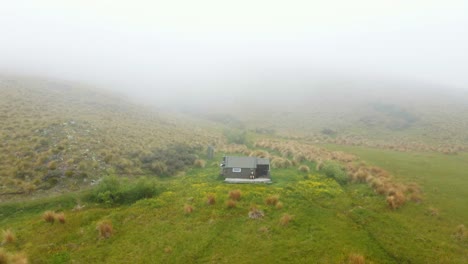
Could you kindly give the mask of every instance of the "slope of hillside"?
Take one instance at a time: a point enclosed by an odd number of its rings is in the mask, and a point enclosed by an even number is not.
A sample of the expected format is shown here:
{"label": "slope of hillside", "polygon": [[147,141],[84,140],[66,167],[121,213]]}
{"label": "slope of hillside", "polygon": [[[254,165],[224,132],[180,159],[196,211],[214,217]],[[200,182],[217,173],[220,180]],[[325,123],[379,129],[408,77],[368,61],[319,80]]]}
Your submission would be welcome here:
{"label": "slope of hillside", "polygon": [[0,78],[0,173],[1,186],[0,194],[31,193],[37,190],[51,189],[57,185],[57,190],[78,189],[83,185],[89,185],[92,180],[96,180],[109,170],[128,175],[143,174],[138,157],[139,153],[146,153],[175,143],[187,143],[193,146],[211,144],[221,139],[215,127],[199,120],[188,119],[176,114],[160,113],[146,107],[139,106],[122,97],[74,84],[29,78],[5,77]]}
{"label": "slope of hillside", "polygon": [[282,81],[258,84],[260,88],[223,105],[199,110],[198,115],[216,121],[255,131],[275,133],[282,136],[308,139],[312,141],[356,145],[384,147],[402,150],[406,149],[452,153],[468,150],[468,94],[462,90],[452,90],[448,88],[411,82],[378,80],[363,80],[341,79],[337,76],[336,80],[328,80],[302,83],[298,80],[294,81]]}

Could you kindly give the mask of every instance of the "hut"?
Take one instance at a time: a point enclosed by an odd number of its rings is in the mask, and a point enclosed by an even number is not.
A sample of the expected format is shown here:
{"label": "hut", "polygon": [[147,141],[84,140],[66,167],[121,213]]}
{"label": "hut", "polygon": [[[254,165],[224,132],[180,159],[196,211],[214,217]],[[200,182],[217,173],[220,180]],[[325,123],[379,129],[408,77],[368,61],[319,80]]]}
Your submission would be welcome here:
{"label": "hut", "polygon": [[270,163],[269,159],[265,158],[238,156],[224,156],[222,162],[220,166],[221,170],[220,174],[224,177],[226,182],[237,183],[264,182],[271,182],[270,173]]}

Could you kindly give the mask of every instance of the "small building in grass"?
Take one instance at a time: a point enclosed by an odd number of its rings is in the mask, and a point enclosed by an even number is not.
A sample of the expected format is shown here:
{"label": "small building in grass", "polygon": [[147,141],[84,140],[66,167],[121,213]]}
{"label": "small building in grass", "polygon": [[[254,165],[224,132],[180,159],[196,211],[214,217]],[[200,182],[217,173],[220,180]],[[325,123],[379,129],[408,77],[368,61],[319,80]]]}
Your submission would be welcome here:
{"label": "small building in grass", "polygon": [[225,178],[225,182],[238,183],[262,182],[266,183],[271,182],[270,173],[270,163],[269,159],[265,158],[261,158],[244,156],[224,156],[221,165],[221,175]]}

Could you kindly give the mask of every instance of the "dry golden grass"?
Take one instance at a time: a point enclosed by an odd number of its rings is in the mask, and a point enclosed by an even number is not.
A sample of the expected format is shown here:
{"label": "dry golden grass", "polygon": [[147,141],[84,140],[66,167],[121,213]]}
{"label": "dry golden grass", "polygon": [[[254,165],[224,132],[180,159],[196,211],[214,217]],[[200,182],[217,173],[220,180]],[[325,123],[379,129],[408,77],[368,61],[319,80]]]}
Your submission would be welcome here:
{"label": "dry golden grass", "polygon": [[3,244],[11,244],[15,242],[16,241],[16,237],[12,230],[10,229],[8,229],[3,231]]}
{"label": "dry golden grass", "polygon": [[47,211],[43,213],[42,217],[44,220],[45,221],[52,224],[55,222],[55,213],[52,211]]}
{"label": "dry golden grass", "polygon": [[279,201],[279,195],[272,195],[268,196],[265,200],[265,203],[268,205],[276,206]]}
{"label": "dry golden grass", "polygon": [[235,208],[237,206],[237,202],[234,200],[228,200],[226,203],[226,207],[229,208]]}
{"label": "dry golden grass", "polygon": [[193,206],[186,204],[184,206],[184,210],[185,214],[191,214],[194,210]]}
{"label": "dry golden grass", "polygon": [[216,199],[214,195],[212,194],[211,194],[207,196],[207,204],[210,205],[214,205],[216,203]]}
{"label": "dry golden grass", "polygon": [[289,214],[283,214],[283,215],[280,219],[279,223],[281,224],[279,225],[285,226],[289,224],[293,219],[293,216]]}
{"label": "dry golden grass", "polygon": [[111,237],[113,233],[113,227],[111,222],[109,221],[103,221],[98,224],[96,229],[98,230],[99,236],[101,238],[106,238],[106,239]]}
{"label": "dry golden grass", "polygon": [[63,212],[59,213],[58,212],[55,216],[56,220],[60,223],[63,224],[67,221],[66,220],[65,216]]}
{"label": "dry golden grass", "polygon": [[236,200],[237,201],[241,199],[241,191],[239,190],[231,190],[228,195],[229,195],[229,198],[233,200]]}
{"label": "dry golden grass", "polygon": [[365,257],[359,254],[350,254],[348,257],[347,263],[350,264],[365,264]]}
{"label": "dry golden grass", "polygon": [[194,166],[200,168],[204,168],[206,165],[206,161],[201,159],[196,159],[194,162]]}

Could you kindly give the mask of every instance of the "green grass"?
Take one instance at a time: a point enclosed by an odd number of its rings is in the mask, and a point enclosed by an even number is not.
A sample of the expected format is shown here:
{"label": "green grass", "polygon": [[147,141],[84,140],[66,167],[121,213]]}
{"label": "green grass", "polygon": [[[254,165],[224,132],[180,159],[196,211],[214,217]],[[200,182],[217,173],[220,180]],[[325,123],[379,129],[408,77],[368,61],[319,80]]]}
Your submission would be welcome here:
{"label": "green grass", "polygon": [[[8,215],[0,220],[0,229],[11,228],[18,236],[16,245],[7,247],[10,252],[24,251],[32,263],[67,263],[73,260],[88,263],[211,263],[250,263],[259,259],[268,263],[281,263],[293,260],[297,263],[339,263],[345,261],[348,255],[354,253],[364,255],[366,259],[375,263],[462,263],[466,261],[466,243],[453,240],[451,221],[443,213],[438,219],[424,214],[425,205],[409,203],[397,211],[388,210],[383,197],[374,194],[365,184],[342,185],[312,170],[307,178],[295,168],[273,170],[274,183],[270,185],[231,185],[222,183],[218,178],[219,167],[213,166],[188,170],[185,175],[158,181],[166,190],[154,198],[140,200],[132,204],[112,207],[90,203],[81,211],[71,211],[72,203],[81,195],[59,197],[51,199],[25,203],[19,211],[13,209],[16,204],[2,204],[0,210]],[[43,221],[41,215],[44,210],[64,210],[67,220],[66,224],[50,224]],[[109,239],[100,239],[95,225],[104,220],[111,221],[115,231]],[[229,190],[239,189],[243,195],[235,208],[225,208]],[[248,213],[253,204],[266,213],[265,217],[258,220],[248,219]],[[269,195],[278,195],[284,207],[280,209],[264,203]],[[286,226],[280,225],[280,218],[286,213],[292,215],[294,219]],[[216,198],[215,205],[208,205],[205,198],[212,193]],[[184,207],[187,203],[195,208],[191,214],[185,214]]]}

